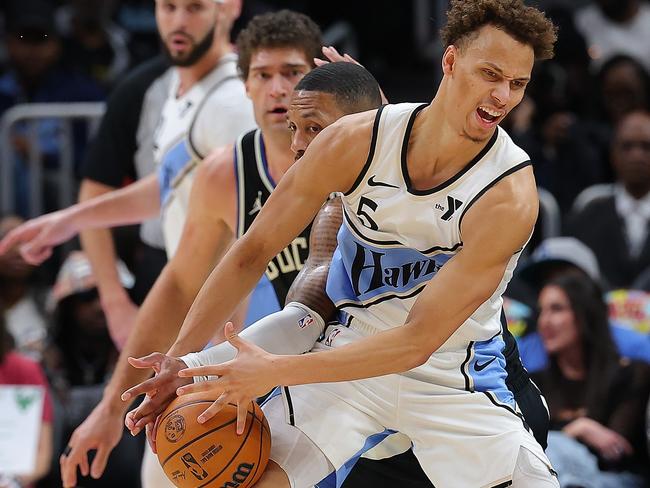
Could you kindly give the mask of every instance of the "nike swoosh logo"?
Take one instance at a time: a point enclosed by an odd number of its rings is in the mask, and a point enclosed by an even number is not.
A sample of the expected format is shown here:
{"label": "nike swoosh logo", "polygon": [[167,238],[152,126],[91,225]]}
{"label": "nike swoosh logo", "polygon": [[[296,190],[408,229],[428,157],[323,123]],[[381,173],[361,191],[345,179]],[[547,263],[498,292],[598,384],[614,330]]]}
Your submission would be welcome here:
{"label": "nike swoosh logo", "polygon": [[479,372],[483,370],[484,369],[496,359],[496,355],[495,357],[493,357],[489,360],[484,363],[480,364],[477,361],[474,366],[475,371]]}
{"label": "nike swoosh logo", "polygon": [[377,186],[375,187],[381,186],[391,188],[400,188],[397,186],[382,182],[378,182],[374,180],[375,176],[376,175],[372,175],[368,181],[369,182],[367,182],[369,186]]}

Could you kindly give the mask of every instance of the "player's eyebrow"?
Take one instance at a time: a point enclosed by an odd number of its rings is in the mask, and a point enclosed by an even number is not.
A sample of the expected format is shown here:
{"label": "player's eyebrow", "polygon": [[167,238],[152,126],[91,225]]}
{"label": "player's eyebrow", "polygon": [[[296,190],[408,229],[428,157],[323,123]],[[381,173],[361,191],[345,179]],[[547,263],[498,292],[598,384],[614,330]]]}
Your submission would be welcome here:
{"label": "player's eyebrow", "polygon": [[498,73],[502,76],[513,81],[530,81],[530,76],[524,77],[512,78],[505,75],[500,67],[490,62],[485,62],[485,64]]}

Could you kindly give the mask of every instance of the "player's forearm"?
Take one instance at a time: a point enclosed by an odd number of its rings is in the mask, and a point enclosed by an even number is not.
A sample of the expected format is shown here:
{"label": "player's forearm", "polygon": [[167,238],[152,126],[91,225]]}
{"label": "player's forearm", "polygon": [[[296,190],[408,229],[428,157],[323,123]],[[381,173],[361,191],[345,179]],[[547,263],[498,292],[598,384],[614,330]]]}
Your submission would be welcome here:
{"label": "player's forearm", "polygon": [[124,225],[135,224],[156,216],[160,210],[159,190],[157,176],[154,174],[140,180],[126,187],[94,196],[97,191],[98,187],[109,188],[88,180],[84,181],[80,193],[80,203],[71,207],[66,211],[69,219],[73,226],[79,231],[87,229],[103,228]]}
{"label": "player's forearm", "polygon": [[127,361],[127,357],[141,357],[157,351],[167,351],[179,332],[180,325],[192,302],[192,297],[185,294],[177,285],[168,265],[163,271],[145,300],[138,312],[135,325],[121,353],[113,375],[105,391],[104,397],[113,407],[117,406],[125,412],[128,404],[121,401],[120,397],[123,392],[134,385],[143,381],[150,376],[151,371],[133,368]]}
{"label": "player's forearm", "polygon": [[418,334],[413,335],[413,327],[405,325],[363,339],[356,342],[327,351],[296,356],[277,356],[273,375],[285,386],[327,382],[349,381],[407,371],[421,365],[428,357],[418,340]]}
{"label": "player's forearm", "polygon": [[213,338],[218,342],[225,340],[223,329],[226,322],[232,315],[240,301],[248,295],[262,275],[270,258],[264,252],[256,252],[255,246],[246,244],[245,236],[233,246],[220,263],[212,272],[201,288],[184,321],[177,339],[167,354],[178,357],[201,349]]}

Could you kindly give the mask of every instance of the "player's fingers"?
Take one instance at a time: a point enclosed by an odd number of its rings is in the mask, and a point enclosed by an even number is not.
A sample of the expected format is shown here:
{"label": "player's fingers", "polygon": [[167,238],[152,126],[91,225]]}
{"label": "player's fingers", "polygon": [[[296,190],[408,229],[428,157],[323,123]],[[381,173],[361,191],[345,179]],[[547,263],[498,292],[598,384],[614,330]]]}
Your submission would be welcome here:
{"label": "player's fingers", "polygon": [[215,387],[214,381],[202,381],[200,382],[191,384],[180,387],[176,390],[176,395],[180,396],[193,393],[205,392],[214,389]]}
{"label": "player's fingers", "polygon": [[237,426],[236,431],[238,435],[242,435],[244,431],[248,412],[248,404],[251,402],[238,402],[237,407]]}
{"label": "player's fingers", "polygon": [[223,374],[226,370],[224,363],[217,365],[209,365],[183,369],[178,372],[178,376],[181,377],[206,376],[219,376]]}
{"label": "player's fingers", "polygon": [[155,376],[129,389],[122,393],[121,397],[122,401],[128,401],[142,394],[148,394],[152,396],[159,388],[163,383],[164,385],[164,380],[157,376]]}
{"label": "player's fingers", "polygon": [[105,469],[110,451],[104,444],[100,444],[95,455],[91,468],[91,476],[95,479],[99,479],[102,475]]}
{"label": "player's fingers", "polygon": [[32,265],[38,265],[50,257],[52,253],[52,248],[48,246],[24,245],[26,246],[21,246],[20,251],[21,257],[27,262]]}
{"label": "player's fingers", "polygon": [[329,63],[330,62],[319,58],[313,58],[315,66],[322,66]]}
{"label": "player's fingers", "polygon": [[348,54],[346,53],[343,57],[345,60],[351,63],[358,64],[356,65],[363,66],[357,60]]}
{"label": "player's fingers", "polygon": [[60,462],[61,480],[64,488],[72,487],[76,486],[76,481],[77,463],[72,460],[71,455],[70,446],[67,446],[63,453],[61,455],[59,460]]}
{"label": "player's fingers", "polygon": [[89,465],[87,456],[81,456],[79,460],[79,469],[82,476],[88,476],[89,472]]}
{"label": "player's fingers", "polygon": [[221,410],[226,404],[229,396],[227,392],[223,392],[218,399],[213,402],[208,408],[197,417],[197,421],[202,424],[209,420]]}
{"label": "player's fingers", "polygon": [[20,231],[20,227],[11,231],[2,239],[0,241],[0,255],[5,253],[12,248],[21,241],[21,237],[22,233],[18,231]]}
{"label": "player's fingers", "polygon": [[165,355],[159,352],[155,352],[148,355],[139,358],[131,357],[128,358],[128,362],[134,367],[140,369],[152,368],[156,367],[160,368],[161,363],[165,357]]}
{"label": "player's fingers", "polygon": [[149,424],[153,424],[161,412],[162,414],[162,409],[150,413],[138,419],[134,426],[138,431],[140,431]]}

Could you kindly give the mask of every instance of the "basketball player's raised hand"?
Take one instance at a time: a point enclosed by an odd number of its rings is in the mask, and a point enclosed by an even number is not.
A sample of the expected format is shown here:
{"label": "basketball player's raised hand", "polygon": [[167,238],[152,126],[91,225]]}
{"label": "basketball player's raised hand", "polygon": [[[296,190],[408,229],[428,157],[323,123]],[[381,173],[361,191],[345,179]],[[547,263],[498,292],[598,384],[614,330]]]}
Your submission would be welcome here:
{"label": "basketball player's raised hand", "polygon": [[[76,428],[71,437],[68,444],[60,458],[60,465],[62,485],[65,488],[77,486],[77,468],[84,477],[89,474],[96,479],[100,478],[105,469],[109,455],[121,438],[123,430],[122,423],[122,412],[114,410],[106,402],[100,402],[86,419]],[[89,466],[88,455],[90,450],[97,450],[92,465]]]}
{"label": "basketball player's raised hand", "polygon": [[279,383],[273,374],[273,366],[276,356],[265,351],[261,348],[241,338],[236,334],[232,322],[227,322],[224,331],[225,335],[230,344],[238,350],[237,356],[233,360],[217,365],[211,365],[184,369],[178,372],[179,376],[185,378],[197,376],[218,376],[218,379],[195,383],[179,388],[176,394],[181,395],[197,392],[212,391],[217,400],[197,418],[199,423],[204,423],[211,418],[228,403],[237,404],[237,433],[241,435],[244,431],[248,405],[257,398],[267,393]]}
{"label": "basketball player's raised hand", "polygon": [[[154,370],[155,376],[125,391],[121,397],[123,401],[129,401],[141,394],[147,395],[144,401],[136,408],[127,413],[125,420],[126,427],[130,430],[132,435],[136,435],[149,424],[153,424],[158,417],[175,397],[177,388],[190,383],[192,379],[179,377],[178,372],[188,366],[180,359],[160,353],[154,353],[141,358],[128,358],[129,363],[134,367],[140,369],[146,369],[150,368]],[[155,453],[155,443],[151,442],[156,435],[152,430],[154,437],[148,437]]]}
{"label": "basketball player's raised hand", "polygon": [[0,242],[0,255],[19,245],[19,250],[24,260],[33,265],[38,265],[51,256],[53,247],[67,241],[76,234],[76,230],[69,220],[69,214],[63,209],[28,221],[9,232]]}

